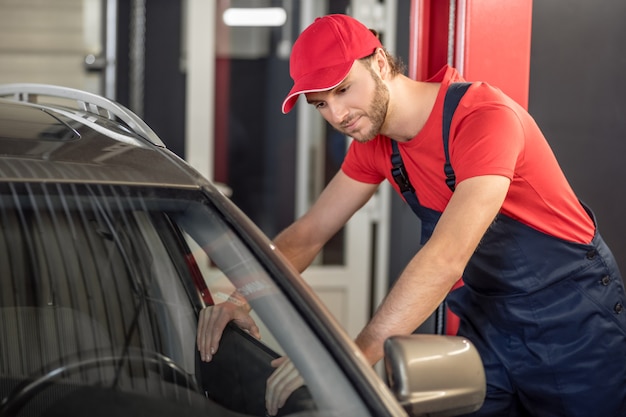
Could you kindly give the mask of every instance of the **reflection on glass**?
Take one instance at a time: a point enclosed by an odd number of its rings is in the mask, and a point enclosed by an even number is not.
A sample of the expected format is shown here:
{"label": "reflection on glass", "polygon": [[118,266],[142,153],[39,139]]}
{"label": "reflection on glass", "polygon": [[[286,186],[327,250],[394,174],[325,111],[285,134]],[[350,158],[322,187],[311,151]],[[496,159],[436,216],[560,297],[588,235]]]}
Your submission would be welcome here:
{"label": "reflection on glass", "polygon": [[[287,353],[310,384],[293,394],[285,408],[295,410],[334,409],[337,393],[314,381],[332,376],[335,381],[343,379],[323,348],[248,245],[198,191],[81,184],[0,184],[0,319],[3,324],[0,333],[0,392],[9,414],[35,408],[34,415],[78,401],[86,407],[104,399],[112,414],[127,400],[142,406],[146,400],[171,402],[182,409],[200,410],[203,415],[229,416],[225,409],[248,415],[264,415],[265,382],[273,370],[269,361]],[[210,363],[201,362],[196,347],[197,313],[208,304],[230,301],[235,292],[249,303],[263,336],[259,342],[234,326],[229,326],[222,337],[219,352]],[[347,395],[355,395],[346,384]]]}

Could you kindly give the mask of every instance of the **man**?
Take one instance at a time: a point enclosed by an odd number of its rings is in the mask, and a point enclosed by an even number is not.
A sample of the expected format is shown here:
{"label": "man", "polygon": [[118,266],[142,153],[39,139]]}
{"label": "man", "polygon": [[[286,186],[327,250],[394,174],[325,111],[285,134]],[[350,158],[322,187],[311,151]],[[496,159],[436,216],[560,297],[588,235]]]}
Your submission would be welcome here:
{"label": "man", "polygon": [[[460,318],[459,334],[467,337],[478,347],[486,370],[488,389],[484,406],[476,416],[626,416],[626,314],[621,314],[626,301],[622,279],[613,256],[597,231],[592,213],[578,201],[541,132],[527,112],[499,90],[484,83],[473,83],[466,91],[453,116],[447,141],[442,135],[444,97],[451,83],[464,81],[454,69],[446,66],[428,82],[417,82],[401,74],[374,34],[357,21],[345,15],[330,15],[318,19],[302,33],[294,45],[289,68],[295,84],[282,105],[284,114],[290,111],[301,93],[333,127],[354,139],[343,164],[309,212],[276,237],[275,244],[300,272],[304,270],[322,247],[373,194],[385,177],[400,191],[391,170],[402,165],[414,190],[403,194],[422,221],[423,247],[411,260],[367,326],[360,333],[355,342],[372,365],[382,358],[384,340],[393,335],[412,333],[443,301],[460,276],[466,284],[448,295],[448,305]],[[226,306],[202,315],[197,342],[206,361],[215,350],[224,324],[232,319],[255,335],[259,332],[244,310]],[[278,370],[269,379],[266,399],[269,413],[274,414],[293,390],[303,383],[289,360],[280,359]]]}

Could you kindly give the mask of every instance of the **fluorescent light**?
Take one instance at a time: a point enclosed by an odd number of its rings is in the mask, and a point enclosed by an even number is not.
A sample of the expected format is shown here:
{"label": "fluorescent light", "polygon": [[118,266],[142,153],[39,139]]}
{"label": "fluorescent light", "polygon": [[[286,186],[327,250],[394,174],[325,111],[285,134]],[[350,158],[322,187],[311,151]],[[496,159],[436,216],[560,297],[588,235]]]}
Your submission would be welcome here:
{"label": "fluorescent light", "polygon": [[223,16],[224,23],[229,26],[260,26],[264,27],[273,26],[281,26],[285,24],[287,17],[286,11],[282,8],[278,7],[267,7],[265,8],[229,8],[224,11]]}

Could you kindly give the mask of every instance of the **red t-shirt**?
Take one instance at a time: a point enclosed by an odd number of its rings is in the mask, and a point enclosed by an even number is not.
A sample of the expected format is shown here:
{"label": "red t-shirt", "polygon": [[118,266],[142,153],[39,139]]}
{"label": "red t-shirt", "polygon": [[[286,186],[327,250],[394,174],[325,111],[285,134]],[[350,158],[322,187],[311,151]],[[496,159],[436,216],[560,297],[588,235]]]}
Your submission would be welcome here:
{"label": "red t-shirt", "polygon": [[[528,112],[498,89],[481,82],[474,82],[460,102],[451,123],[449,143],[450,161],[455,174],[457,184],[468,178],[484,175],[501,175],[511,179],[511,186],[501,209],[502,213],[542,232],[569,241],[589,244],[596,230],[593,222],[581,205],[566,179],[552,151],[539,128]],[[411,182],[422,205],[440,212],[444,210],[452,194],[445,182],[443,167],[445,160],[442,135],[443,101],[449,83],[463,80],[455,69],[446,66],[429,81],[442,83],[432,111],[424,127],[412,140],[398,145]],[[366,143],[352,142],[342,166],[343,173],[358,181],[368,183],[381,183],[386,177],[395,189],[400,192],[391,175],[391,144],[389,138],[380,135]]]}

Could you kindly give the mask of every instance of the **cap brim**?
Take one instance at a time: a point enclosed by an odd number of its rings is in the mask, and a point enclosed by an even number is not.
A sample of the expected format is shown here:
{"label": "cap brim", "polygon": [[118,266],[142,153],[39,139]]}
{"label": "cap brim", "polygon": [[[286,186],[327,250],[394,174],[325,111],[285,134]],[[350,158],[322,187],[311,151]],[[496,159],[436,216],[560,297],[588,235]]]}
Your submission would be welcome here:
{"label": "cap brim", "polygon": [[325,68],[309,74],[300,78],[292,88],[283,102],[282,107],[283,114],[286,114],[292,110],[300,94],[303,94],[315,92],[326,91],[334,88],[344,80],[350,71],[355,61]]}

